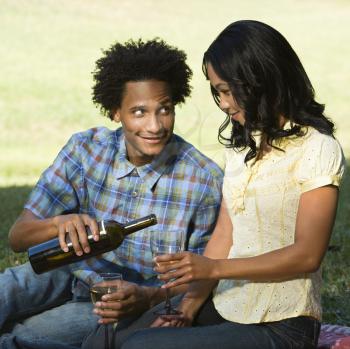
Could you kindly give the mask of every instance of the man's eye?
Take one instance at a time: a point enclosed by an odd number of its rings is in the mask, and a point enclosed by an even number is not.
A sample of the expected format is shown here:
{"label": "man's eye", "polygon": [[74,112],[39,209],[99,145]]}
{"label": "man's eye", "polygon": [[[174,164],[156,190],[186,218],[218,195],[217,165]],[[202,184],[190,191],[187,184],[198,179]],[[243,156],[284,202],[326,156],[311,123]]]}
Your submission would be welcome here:
{"label": "man's eye", "polygon": [[144,109],[137,109],[135,110],[134,111],[134,115],[137,116],[143,116],[145,112]]}
{"label": "man's eye", "polygon": [[166,115],[170,113],[172,109],[170,109],[172,108],[168,106],[164,106],[160,109],[160,113]]}

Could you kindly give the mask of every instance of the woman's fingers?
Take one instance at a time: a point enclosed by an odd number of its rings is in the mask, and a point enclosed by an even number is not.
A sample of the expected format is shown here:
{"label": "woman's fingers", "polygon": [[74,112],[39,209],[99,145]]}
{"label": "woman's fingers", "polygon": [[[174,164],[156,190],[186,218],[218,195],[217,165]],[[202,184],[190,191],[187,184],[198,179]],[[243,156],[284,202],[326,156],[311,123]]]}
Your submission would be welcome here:
{"label": "woman's fingers", "polygon": [[[161,262],[161,260],[154,269],[158,274],[159,279],[166,281],[185,276],[189,280],[195,276],[195,270],[197,270],[197,264],[200,263],[201,256],[187,252],[173,255],[169,255],[164,256],[165,261]],[[171,256],[175,256],[175,259],[170,259]]]}
{"label": "woman's fingers", "polygon": [[159,262],[155,269],[155,271],[159,273],[158,277],[159,279],[167,282],[167,284],[161,287],[168,288],[199,280],[215,278],[215,273],[214,273],[216,261],[205,256],[194,254],[186,251],[185,253],[175,254],[171,260],[172,255],[167,255],[162,258],[163,262]]}
{"label": "woman's fingers", "polygon": [[161,255],[154,258],[154,261],[157,263],[167,262],[174,261],[182,260],[186,255],[190,254],[190,252],[181,252],[177,253],[174,253]]}
{"label": "woman's fingers", "polygon": [[181,315],[167,315],[163,316],[163,315],[159,317],[149,326],[152,327],[184,327],[185,325],[185,321],[182,317]]}
{"label": "woman's fingers", "polygon": [[156,265],[154,269],[157,273],[164,274],[169,272],[173,272],[183,266],[191,263],[192,253],[188,252],[183,252],[179,253],[173,254],[168,254],[155,257],[155,261]]}
{"label": "woman's fingers", "polygon": [[165,284],[160,287],[162,288],[170,288],[178,286],[192,282],[192,281],[189,277],[185,275],[185,276],[174,279],[173,279]]}

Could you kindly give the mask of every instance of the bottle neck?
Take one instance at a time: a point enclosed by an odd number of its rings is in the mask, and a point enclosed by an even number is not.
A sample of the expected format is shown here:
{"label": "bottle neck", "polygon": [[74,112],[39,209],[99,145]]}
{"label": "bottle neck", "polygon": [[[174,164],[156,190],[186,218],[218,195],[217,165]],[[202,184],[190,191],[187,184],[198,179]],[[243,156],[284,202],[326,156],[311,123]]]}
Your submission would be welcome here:
{"label": "bottle neck", "polygon": [[135,220],[129,222],[124,225],[124,234],[127,235],[150,226],[157,224],[157,220],[155,215],[151,213],[151,215],[146,216],[139,219]]}

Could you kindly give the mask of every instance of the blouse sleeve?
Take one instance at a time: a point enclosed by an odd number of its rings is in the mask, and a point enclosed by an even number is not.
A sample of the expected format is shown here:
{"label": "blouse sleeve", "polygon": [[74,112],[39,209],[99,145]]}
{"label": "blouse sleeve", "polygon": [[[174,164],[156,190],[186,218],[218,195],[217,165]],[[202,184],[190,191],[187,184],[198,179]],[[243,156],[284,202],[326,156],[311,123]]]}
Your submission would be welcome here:
{"label": "blouse sleeve", "polygon": [[296,172],[297,181],[301,186],[301,192],[305,192],[322,186],[331,185],[339,186],[342,177],[344,172],[345,162],[344,156],[340,145],[337,140],[330,136],[319,134],[308,141],[305,147],[304,147],[300,162]]}

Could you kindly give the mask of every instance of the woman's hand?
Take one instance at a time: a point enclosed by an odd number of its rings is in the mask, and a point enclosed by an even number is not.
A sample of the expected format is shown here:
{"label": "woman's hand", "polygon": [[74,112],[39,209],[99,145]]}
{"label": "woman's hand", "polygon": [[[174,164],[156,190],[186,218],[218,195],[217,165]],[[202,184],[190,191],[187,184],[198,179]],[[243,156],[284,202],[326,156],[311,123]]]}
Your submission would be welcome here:
{"label": "woman's hand", "polygon": [[96,220],[92,218],[86,214],[69,214],[67,215],[60,215],[53,218],[53,222],[57,229],[58,233],[57,235],[60,243],[60,245],[63,251],[68,252],[68,246],[66,240],[67,234],[71,242],[76,255],[80,256],[84,253],[90,253],[90,247],[88,241],[88,237],[85,226],[88,226],[93,234],[95,242],[99,240],[99,231],[98,226]]}
{"label": "woman's hand", "polygon": [[150,327],[190,327],[193,321],[193,318],[189,317],[182,313],[183,314],[175,315],[162,315],[157,318],[151,325]]}
{"label": "woman's hand", "polygon": [[155,258],[156,267],[154,268],[156,272],[162,274],[158,276],[160,280],[169,281],[169,282],[161,287],[165,288],[169,288],[199,280],[216,280],[216,260],[200,255],[189,252],[181,252],[181,253],[161,255]]}
{"label": "woman's hand", "polygon": [[[150,327],[190,327],[194,320],[206,297],[202,297],[201,292],[205,289],[208,284],[213,282],[203,281],[196,283],[199,285],[200,293],[192,290],[186,292],[180,303],[176,308],[179,312],[179,315],[161,315],[152,323]],[[191,285],[193,288],[194,284]]]}

